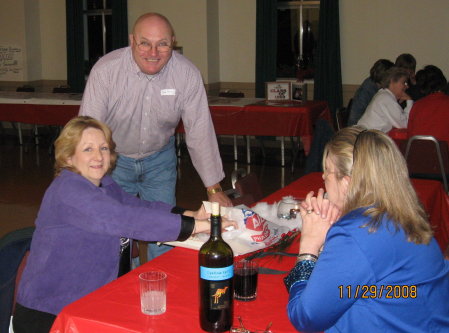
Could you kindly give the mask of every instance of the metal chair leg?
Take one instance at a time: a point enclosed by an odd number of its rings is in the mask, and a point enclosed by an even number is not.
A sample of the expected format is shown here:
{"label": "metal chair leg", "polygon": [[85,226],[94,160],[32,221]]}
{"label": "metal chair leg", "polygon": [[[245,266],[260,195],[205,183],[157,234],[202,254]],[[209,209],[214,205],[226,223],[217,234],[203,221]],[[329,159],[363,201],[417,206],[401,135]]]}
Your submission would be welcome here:
{"label": "metal chair leg", "polygon": [[250,135],[246,136],[247,145],[246,149],[247,147],[247,164],[251,164],[251,159],[250,142],[250,136],[248,136]]}
{"label": "metal chair leg", "polygon": [[19,123],[21,122],[17,123],[18,134],[19,138],[19,144],[22,145],[23,145],[22,133],[21,128],[21,123]]}
{"label": "metal chair leg", "polygon": [[34,125],[34,129],[35,143],[37,145],[39,145],[38,128],[37,125]]}
{"label": "metal chair leg", "polygon": [[233,136],[233,140],[234,156],[234,161],[237,161],[238,159],[237,143],[237,135],[235,135]]}
{"label": "metal chair leg", "polygon": [[281,138],[281,166],[284,167],[285,165],[285,141],[283,135]]}

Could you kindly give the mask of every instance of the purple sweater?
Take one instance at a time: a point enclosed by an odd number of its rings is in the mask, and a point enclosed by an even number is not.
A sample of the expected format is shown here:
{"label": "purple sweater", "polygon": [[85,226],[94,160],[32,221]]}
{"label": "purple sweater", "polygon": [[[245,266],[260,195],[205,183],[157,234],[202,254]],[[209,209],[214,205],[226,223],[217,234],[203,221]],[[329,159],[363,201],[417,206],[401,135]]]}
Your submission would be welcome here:
{"label": "purple sweater", "polygon": [[104,177],[99,188],[81,175],[63,169],[61,174],[54,179],[44,196],[36,222],[36,229],[33,236],[30,254],[19,287],[17,302],[26,307],[58,315],[63,307],[117,278],[120,255],[120,236],[148,241],[167,241],[176,240],[181,231],[181,216],[170,212],[172,207],[164,203],[143,201],[125,192],[108,176]]}

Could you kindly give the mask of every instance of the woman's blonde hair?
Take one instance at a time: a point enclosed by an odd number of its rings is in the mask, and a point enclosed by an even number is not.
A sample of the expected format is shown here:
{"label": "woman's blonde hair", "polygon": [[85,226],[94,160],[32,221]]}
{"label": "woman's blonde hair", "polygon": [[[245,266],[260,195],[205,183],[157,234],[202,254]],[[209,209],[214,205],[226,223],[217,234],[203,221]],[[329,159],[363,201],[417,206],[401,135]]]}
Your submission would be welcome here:
{"label": "woman's blonde hair", "polygon": [[76,148],[81,139],[83,132],[88,128],[94,128],[102,131],[104,134],[110,150],[110,166],[108,172],[114,168],[117,156],[115,150],[116,145],[112,138],[112,133],[108,126],[101,122],[93,118],[86,116],[80,116],[72,119],[66,124],[55,142],[55,176],[58,176],[63,169],[66,169],[78,173],[80,172],[68,163],[68,159],[75,154]]}
{"label": "woman's blonde hair", "polygon": [[370,232],[376,231],[380,225],[382,217],[386,215],[392,220],[396,228],[402,228],[407,236],[408,240],[418,244],[426,244],[430,242],[433,233],[424,210],[410,181],[405,160],[394,142],[383,132],[376,130],[367,130],[360,126],[351,126],[343,129],[337,133],[326,146],[323,158],[323,163],[328,156],[336,166],[336,175],[339,180],[348,175],[350,179],[347,194],[343,209],[344,214],[361,207],[369,207],[364,214],[370,216],[371,220],[366,226],[370,228]]}

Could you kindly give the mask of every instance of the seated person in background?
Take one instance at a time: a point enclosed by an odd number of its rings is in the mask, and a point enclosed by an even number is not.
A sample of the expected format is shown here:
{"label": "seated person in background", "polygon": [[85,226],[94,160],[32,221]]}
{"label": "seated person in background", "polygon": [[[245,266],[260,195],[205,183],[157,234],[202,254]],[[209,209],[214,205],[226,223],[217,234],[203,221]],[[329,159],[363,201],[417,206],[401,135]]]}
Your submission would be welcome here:
{"label": "seated person in background", "polygon": [[357,90],[352,100],[349,112],[348,125],[349,126],[355,125],[362,116],[370,102],[381,86],[381,83],[386,71],[395,65],[390,61],[386,59],[378,59],[370,69],[370,76],[366,78]]}
{"label": "seated person in background", "polygon": [[[395,66],[407,70],[409,73],[409,79],[407,83],[408,85],[406,92],[411,98],[414,102],[415,100],[419,99],[420,95],[415,93],[418,91],[414,88],[416,84],[416,77],[415,73],[416,69],[416,60],[412,54],[405,53],[398,56],[395,61]],[[406,103],[402,101],[401,105],[404,109],[406,107]]]}
{"label": "seated person in background", "polygon": [[[209,231],[208,215],[202,206],[198,211],[189,211],[160,202],[145,201],[127,193],[107,174],[113,169],[116,159],[115,146],[110,129],[104,124],[92,118],[84,116],[75,118],[68,122],[55,143],[55,178],[45,193],[37,218],[29,256],[18,289],[17,302],[13,319],[14,332],[48,332],[56,316],[63,307],[115,279],[118,273],[120,254],[127,242],[123,241],[122,237],[154,241],[186,240],[192,233]],[[232,223],[227,220],[224,225]]]}
{"label": "seated person in background", "polygon": [[439,140],[443,140],[449,142],[449,96],[444,93],[447,83],[446,78],[441,70],[437,67],[432,65],[424,66],[424,80],[418,83],[422,92],[425,96],[414,104],[410,112],[407,131],[409,137],[416,135],[431,135]]}
{"label": "seated person in background", "polygon": [[415,101],[419,100],[420,99],[425,96],[421,88],[421,86],[425,83],[426,79],[426,74],[425,72],[422,68],[421,70],[417,71],[415,76],[416,82],[416,84],[411,86],[406,90],[406,93]]}
{"label": "seated person in background", "polygon": [[[288,315],[296,329],[302,331],[353,332],[446,332],[449,326],[449,261],[445,260],[440,248],[432,234],[432,229],[410,181],[404,158],[393,141],[384,133],[374,130],[365,130],[357,125],[340,130],[326,147],[323,163],[325,167],[323,175],[328,198],[324,197],[322,188],[316,197],[309,193],[299,209],[303,223],[299,253],[296,265],[284,281],[289,292]],[[333,224],[337,208],[342,216]]]}
{"label": "seated person in background", "polygon": [[[390,131],[393,128],[406,128],[407,126],[409,112],[413,105],[413,102],[410,97],[405,93],[409,72],[397,67],[392,67],[387,72],[382,83],[382,87],[376,94],[371,101],[362,117],[358,122],[358,125],[361,125],[369,129],[376,129],[386,133]],[[398,103],[406,100],[407,107],[404,110]]]}

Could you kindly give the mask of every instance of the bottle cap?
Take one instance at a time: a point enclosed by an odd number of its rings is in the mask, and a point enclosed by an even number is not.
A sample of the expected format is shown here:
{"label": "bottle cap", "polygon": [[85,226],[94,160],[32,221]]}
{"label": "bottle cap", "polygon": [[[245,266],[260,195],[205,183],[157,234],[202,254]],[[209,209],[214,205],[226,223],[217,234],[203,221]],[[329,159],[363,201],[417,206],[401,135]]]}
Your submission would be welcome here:
{"label": "bottle cap", "polygon": [[211,205],[211,214],[214,216],[219,216],[220,214],[220,207],[218,202],[212,202]]}

